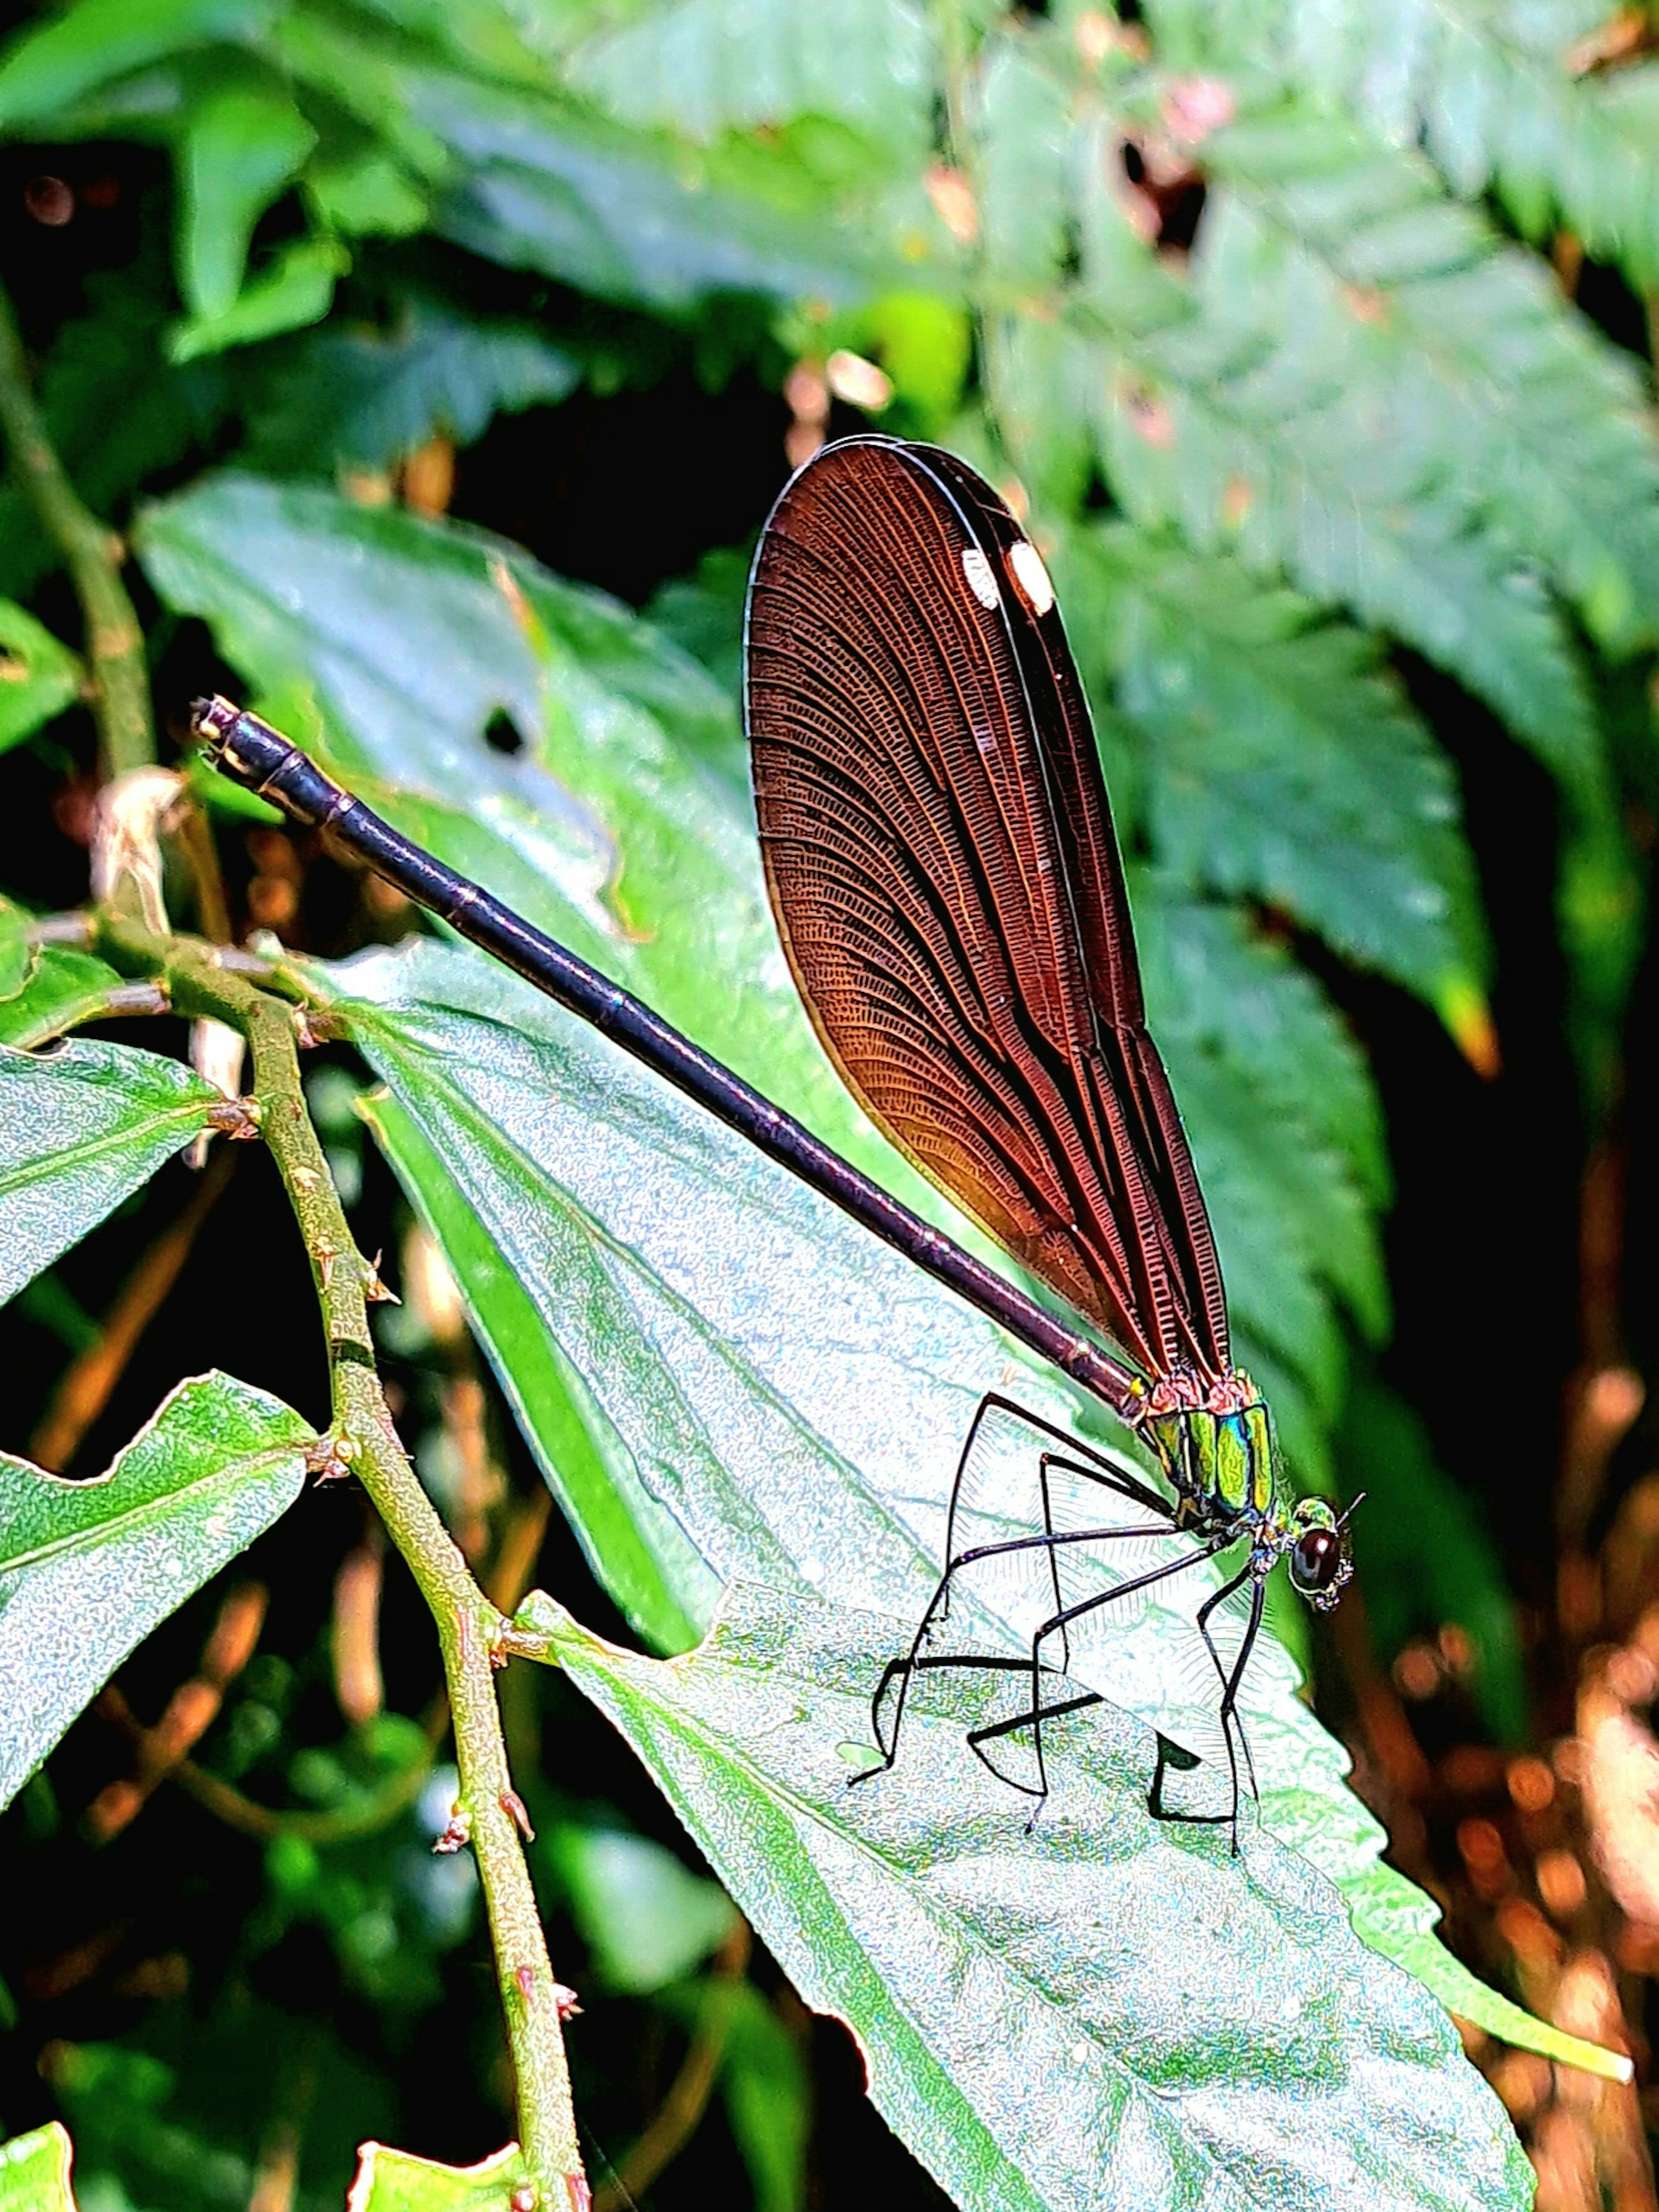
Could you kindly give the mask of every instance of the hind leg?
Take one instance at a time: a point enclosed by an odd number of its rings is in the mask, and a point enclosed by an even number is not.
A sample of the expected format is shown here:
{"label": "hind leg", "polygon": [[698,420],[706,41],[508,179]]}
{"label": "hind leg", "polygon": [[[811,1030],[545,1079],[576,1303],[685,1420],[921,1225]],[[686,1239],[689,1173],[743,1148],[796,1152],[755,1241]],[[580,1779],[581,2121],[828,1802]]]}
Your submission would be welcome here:
{"label": "hind leg", "polygon": [[[879,1765],[853,1778],[856,1782],[890,1768],[896,1760],[905,1706],[913,1674],[932,1663],[925,1650],[935,1627],[948,1618],[953,1583],[962,1571],[1003,1557],[1046,1551],[1054,1616],[1063,1615],[1054,1547],[1062,1543],[1146,1534],[1145,1523],[1132,1528],[1056,1533],[1051,1478],[1060,1473],[1073,1475],[1132,1504],[1170,1528],[1174,1526],[1174,1509],[1158,1493],[1006,1398],[989,1393],[977,1408],[953,1477],[947,1516],[945,1568],[922,1616],[908,1651],[887,1663],[872,1699],[872,1727],[880,1759]],[[958,1547],[957,1529],[972,1483],[975,1449],[988,1417],[1006,1413],[1060,1449],[1042,1449],[1038,1454],[1036,1498],[1042,1525],[1040,1532],[991,1544]],[[1006,1669],[1010,1663],[1005,1653],[952,1657],[948,1662]],[[1062,1632],[1061,1672],[1067,1657]]]}
{"label": "hind leg", "polygon": [[[1043,1722],[1103,1700],[1098,1693],[1090,1692],[1045,1706],[1042,1699],[1042,1676],[1064,1672],[1044,1662],[1043,1646],[1053,1638],[1064,1641],[1069,1626],[1115,1602],[1183,1572],[1224,1549],[1231,1539],[1224,1535],[1211,1540],[1181,1559],[1167,1563],[1059,1611],[1039,1627],[1033,1638],[1028,1662],[1000,1663],[1006,1668],[1028,1674],[1031,1683],[1031,1706],[1012,1718],[969,1731],[968,1741],[975,1755],[999,1780],[1036,1799],[1039,1811],[1048,1790],[1042,1735]],[[1030,1728],[1036,1775],[1034,1783],[1024,1782],[999,1767],[985,1747]],[[1054,1548],[1073,1540],[1101,1540],[1127,1534],[1145,1534],[1144,1530],[1096,1530],[1049,1539]]]}

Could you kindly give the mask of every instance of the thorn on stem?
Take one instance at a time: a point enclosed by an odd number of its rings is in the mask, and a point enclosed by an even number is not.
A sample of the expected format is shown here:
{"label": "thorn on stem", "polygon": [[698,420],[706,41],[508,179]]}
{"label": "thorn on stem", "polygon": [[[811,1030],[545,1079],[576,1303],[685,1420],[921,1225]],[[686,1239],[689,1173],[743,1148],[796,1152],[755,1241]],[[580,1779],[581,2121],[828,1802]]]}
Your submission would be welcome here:
{"label": "thorn on stem", "polygon": [[509,1788],[501,1792],[499,1801],[501,1807],[511,1817],[521,1838],[526,1842],[534,1840],[535,1832],[523,1800],[514,1790]]}

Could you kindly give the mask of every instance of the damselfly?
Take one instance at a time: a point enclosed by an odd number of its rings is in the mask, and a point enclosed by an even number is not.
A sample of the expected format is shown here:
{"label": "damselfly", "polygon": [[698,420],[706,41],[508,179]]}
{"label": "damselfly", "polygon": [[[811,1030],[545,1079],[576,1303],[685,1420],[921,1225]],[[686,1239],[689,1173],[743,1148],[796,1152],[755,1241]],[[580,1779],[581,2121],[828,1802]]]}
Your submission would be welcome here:
{"label": "damselfly", "polygon": [[[1091,1620],[1197,1563],[1244,1547],[1243,1565],[1197,1608],[1196,1627],[1212,1663],[1231,1788],[1224,1810],[1180,1813],[1165,1802],[1166,1739],[1150,1797],[1155,1813],[1237,1825],[1240,1685],[1261,1624],[1267,1573],[1285,1555],[1293,1585],[1321,1608],[1333,1604],[1351,1569],[1343,1522],[1324,1499],[1287,1501],[1270,1410],[1231,1355],[1227,1310],[1212,1229],[1164,1069],[1146,1029],[1127,893],[1095,736],[1044,562],[1004,501],[962,460],[937,449],[866,436],[824,448],[789,483],[764,528],[753,570],[746,623],[747,707],[759,828],[773,907],[799,990],[842,1078],[893,1143],[1060,1297],[1132,1356],[1133,1376],[1112,1400],[1151,1448],[1175,1493],[1175,1504],[1052,1431],[1010,1452],[985,1446],[1018,1410],[994,1399],[982,1407],[952,1487],[942,1579],[907,1654],[890,1663],[874,1698],[877,1741],[890,1765],[911,1678],[932,1667],[994,1667],[1023,1676],[1030,1700],[969,1738],[992,1771],[1040,1798],[1046,1791],[1042,1721],[1095,1700],[1056,1691]],[[1024,1656],[942,1650],[939,1633],[956,1589],[986,1585],[1001,1619],[1025,1621]],[[1185,1556],[1121,1570],[1158,1521],[1194,1538]],[[1246,1589],[1249,1610],[1234,1650],[1218,1644],[1218,1608]],[[1010,1771],[1007,1750],[1023,1739],[1027,1771]]]}
{"label": "damselfly", "polygon": [[[1105,1402],[1151,1449],[1173,1498],[995,1395],[982,1402],[952,1483],[942,1577],[908,1650],[887,1665],[872,1707],[884,1767],[895,1759],[906,1692],[918,1672],[966,1665],[1005,1670],[1024,1685],[1013,1711],[969,1738],[990,1770],[1041,1799],[1043,1723],[1100,1700],[1098,1692],[1054,1695],[1090,1624],[1194,1565],[1244,1548],[1242,1565],[1197,1607],[1231,1785],[1225,1808],[1195,1814],[1168,1802],[1166,1770],[1193,1759],[1164,1740],[1148,1796],[1154,1814],[1237,1826],[1242,1749],[1237,1702],[1276,1560],[1316,1607],[1331,1605],[1351,1572],[1344,1519],[1322,1498],[1288,1502],[1270,1411],[1231,1355],[1225,1301],[1209,1221],[1163,1065],[1146,1029],[1127,896],[1093,732],[1043,561],[1001,499],[964,463],[941,451],[871,435],[823,447],[789,483],[762,533],[746,623],[747,719],[767,878],[787,957],[822,1040],[850,1089],[896,1145],[1079,1316],[1073,1326],[906,1208],[624,991],[391,828],[270,726],[222,698],[197,702],[193,725],[220,769],[353,851],[404,893],[610,1036]],[[954,1592],[970,1589],[1027,1623],[1021,1653],[945,1651],[939,1635]],[[1176,1531],[1193,1540],[1173,1560],[1121,1572],[1134,1546]],[[1218,1608],[1243,1591],[1249,1607],[1233,1647],[1218,1642]],[[1006,1763],[1017,1743],[1030,1754],[1024,1774]]]}

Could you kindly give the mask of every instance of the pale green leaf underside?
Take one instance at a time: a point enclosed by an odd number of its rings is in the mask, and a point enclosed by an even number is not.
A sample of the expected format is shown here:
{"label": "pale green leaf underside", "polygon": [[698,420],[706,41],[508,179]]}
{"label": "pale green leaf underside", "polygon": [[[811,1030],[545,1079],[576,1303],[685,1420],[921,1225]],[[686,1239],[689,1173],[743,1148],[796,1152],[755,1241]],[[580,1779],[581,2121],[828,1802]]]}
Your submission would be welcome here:
{"label": "pale green leaf underside", "polygon": [[209,1126],[209,1115],[224,1103],[218,1093],[179,1061],[112,1043],[77,1040],[44,1057],[0,1047],[0,1205],[7,1231],[0,1243],[0,1300],[4,1300],[86,1234],[173,1154]]}
{"label": "pale green leaf underside", "polygon": [[1480,988],[1490,965],[1471,858],[1461,831],[1459,794],[1451,766],[1383,665],[1376,642],[1285,589],[1266,585],[1230,556],[1193,556],[1176,544],[1115,525],[1072,532],[1062,543],[1059,575],[1074,649],[1097,696],[1114,700],[1143,740],[1146,826],[1163,866],[1188,883],[1282,907],[1351,958],[1386,973],[1433,1004],[1458,982]]}
{"label": "pale green leaf underside", "polygon": [[302,1487],[310,1426],[276,1399],[215,1372],[180,1384],[100,1478],[69,1483],[10,1455],[0,1455],[0,1709],[9,1718],[0,1742],[0,1804],[8,1802],[118,1664],[155,1626],[281,1516]]}
{"label": "pale green leaf underside", "polygon": [[840,0],[834,9],[756,5],[752,0],[671,0],[577,48],[568,64],[568,80],[628,123],[669,128],[696,141],[715,140],[725,130],[785,125],[803,114],[832,117],[890,150],[895,139],[915,155],[926,149],[932,94],[925,15],[905,0]]}
{"label": "pale green leaf underside", "polygon": [[984,1712],[984,1680],[963,1680],[914,1710],[899,1770],[854,1788],[841,1745],[865,1741],[870,1653],[899,1627],[830,1603],[737,1587],[710,1641],[690,1658],[664,1663],[627,1655],[584,1632],[548,1600],[526,1610],[551,1637],[550,1654],[622,1729],[810,2004],[847,2018],[867,2055],[873,2099],[960,2205],[1030,2212],[1182,2204],[1237,2212],[1269,2202],[1280,2212],[1382,2201],[1401,2207],[1490,2209],[1530,2203],[1532,2172],[1491,2092],[1467,2064],[1449,2022],[1418,1988],[1354,1941],[1334,1895],[1302,1859],[1258,1836],[1237,1861],[1223,1835],[1156,1823],[1146,1810],[1142,1733],[1104,1707],[1054,1726],[1050,1800],[1036,1826],[965,1752],[962,1730]]}
{"label": "pale green leaf underside", "polygon": [[[368,957],[329,972],[329,994],[349,1032],[394,1095],[398,1116],[368,1107],[422,1211],[445,1243],[489,1351],[521,1407],[538,1370],[520,1368],[517,1346],[539,1324],[606,1447],[594,1513],[566,1474],[560,1489],[598,1572],[625,1605],[638,1584],[638,1559],[612,1565],[604,1524],[625,1510],[652,1547],[665,1595],[688,1619],[706,1623],[720,1586],[745,1577],[914,1622],[938,1579],[950,1478],[981,1396],[1006,1390],[1038,1413],[1102,1430],[1101,1414],[1012,1349],[990,1325],[544,1000],[469,955],[428,947]],[[1243,1708],[1262,1792],[1263,1827],[1291,1842],[1346,1892],[1371,1896],[1384,1834],[1346,1787],[1346,1758],[1300,1700],[1292,1662],[1265,1635],[1243,1683]],[[1167,1726],[1191,1618],[1180,1601],[1107,1626],[1111,1663],[1089,1682],[1150,1726]],[[866,1654],[868,1687],[887,1653]],[[445,1224],[465,1221],[467,1235],[446,1239]],[[1197,1570],[1181,1583],[1201,1595]]]}
{"label": "pale green leaf underside", "polygon": [[54,2121],[0,2145],[0,2212],[76,2212],[70,2181],[73,2153],[70,2137],[61,2124]]}
{"label": "pale green leaf underside", "polygon": [[349,2198],[349,2212],[510,2212],[515,2189],[524,2181],[526,2169],[521,2154],[514,2144],[465,2170],[446,2166],[375,2142],[362,2145],[359,2166]]}

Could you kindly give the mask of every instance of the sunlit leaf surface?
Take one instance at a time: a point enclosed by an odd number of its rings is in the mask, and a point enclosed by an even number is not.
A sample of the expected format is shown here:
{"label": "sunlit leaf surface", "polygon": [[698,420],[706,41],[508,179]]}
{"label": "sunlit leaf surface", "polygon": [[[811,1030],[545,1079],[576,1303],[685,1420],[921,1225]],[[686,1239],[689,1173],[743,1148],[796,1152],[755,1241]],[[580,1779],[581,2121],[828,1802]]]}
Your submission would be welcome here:
{"label": "sunlit leaf surface", "polygon": [[511,2212],[514,2190],[524,2180],[525,2164],[515,2145],[465,2169],[439,2164],[374,2142],[362,2146],[359,2167],[347,2201],[347,2212]]}
{"label": "sunlit leaf surface", "polygon": [[224,1103],[220,1095],[179,1061],[111,1043],[78,1040],[41,1057],[0,1047],[0,1202],[7,1228],[0,1244],[0,1298],[7,1298],[65,1249],[82,1237],[169,1158],[209,1126],[209,1114]]}
{"label": "sunlit leaf surface", "polygon": [[[637,1547],[613,1564],[606,1532],[623,1518],[651,1545],[653,1601],[706,1625],[722,1583],[746,1577],[915,1625],[940,1572],[950,1480],[981,1395],[1001,1390],[1049,1418],[1079,1417],[1100,1441],[1103,1418],[1010,1347],[989,1324],[556,1008],[471,955],[428,947],[367,957],[331,972],[333,1010],[392,1095],[364,1109],[457,1273],[482,1336],[600,1577],[626,1607],[641,1584]],[[1261,1793],[1261,1826],[1303,1853],[1342,1889],[1379,1948],[1433,1961],[1435,1906],[1379,1860],[1384,1833],[1345,1785],[1348,1760],[1298,1695],[1295,1665],[1266,1633],[1245,1676],[1241,1706]],[[1195,1567],[1165,1586],[1169,1601],[1103,1610],[1082,1680],[1119,1707],[1210,1753],[1202,1802],[1218,1788],[1212,1677],[1195,1663],[1192,1609],[1218,1577]],[[563,1389],[609,1447],[574,1479],[539,1425],[532,1379],[548,1370],[543,1338],[555,1345]],[[1020,1648],[996,1593],[971,1596],[992,1648]],[[1187,1538],[1147,1537],[1147,1558],[1185,1556]],[[866,1651],[866,1697],[892,1648]],[[1142,1789],[1152,1777],[1153,1741],[1142,1735]]]}
{"label": "sunlit leaf surface", "polygon": [[626,1735],[809,2003],[846,2017],[865,2050],[874,2100],[963,2208],[1209,2206],[1495,2208],[1530,2204],[1533,2175],[1494,2097],[1466,2062],[1452,2025],[1422,1991],[1355,1941],[1334,1894],[1300,1857],[1260,1836],[1235,1860],[1224,1836],[1153,1821],[1145,1803],[1143,1732],[1102,1709],[1054,1726],[1051,1798],[1029,1835],[1023,1808],[966,1754],[961,1731],[988,1711],[983,1678],[918,1705],[899,1770],[852,1788],[843,1746],[864,1741],[869,1650],[897,1626],[835,1605],[738,1587],[711,1640],[690,1659],[666,1664],[626,1655],[583,1632],[548,1600],[532,1600],[526,1616],[547,1626],[552,1655]]}
{"label": "sunlit leaf surface", "polygon": [[0,1709],[9,1717],[0,1740],[0,1804],[8,1802],[122,1660],[152,1628],[278,1517],[301,1489],[311,1429],[297,1414],[265,1394],[216,1372],[181,1384],[99,1479],[70,1483],[11,1455],[0,1455]]}
{"label": "sunlit leaf surface", "polygon": [[76,2212],[70,2181],[73,2153],[70,2137],[60,2124],[53,2122],[0,2145],[0,2212]]}

